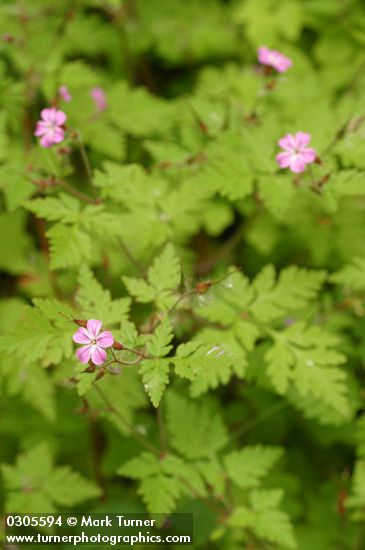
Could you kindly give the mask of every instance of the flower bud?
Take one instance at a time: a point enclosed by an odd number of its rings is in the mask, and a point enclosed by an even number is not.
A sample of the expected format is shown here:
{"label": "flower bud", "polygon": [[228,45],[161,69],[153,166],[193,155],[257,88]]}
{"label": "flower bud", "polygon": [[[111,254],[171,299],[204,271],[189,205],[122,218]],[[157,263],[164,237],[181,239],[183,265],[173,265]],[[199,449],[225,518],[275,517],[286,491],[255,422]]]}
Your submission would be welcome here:
{"label": "flower bud", "polygon": [[245,320],[251,319],[250,318],[250,314],[248,312],[244,311],[240,313],[240,317]]}
{"label": "flower bud", "polygon": [[325,185],[330,178],[330,174],[325,174],[321,179],[319,183],[320,187],[321,186]]}
{"label": "flower bud", "polygon": [[4,33],[1,38],[5,42],[10,43],[14,41],[14,36],[9,33]]}
{"label": "flower bud", "polygon": [[209,130],[207,125],[204,121],[200,120],[198,122],[199,127],[202,132],[206,134],[207,132],[208,134],[208,130]]}
{"label": "flower bud", "polygon": [[91,363],[90,362],[89,367],[88,367],[84,370],[81,372],[86,373],[91,373],[95,372],[96,367],[95,366],[95,365]]}
{"label": "flower bud", "polygon": [[200,294],[204,294],[209,290],[213,283],[210,281],[206,281],[204,282],[198,282],[195,287],[196,291]]}
{"label": "flower bud", "polygon": [[112,347],[117,350],[121,350],[125,349],[123,345],[120,343],[116,341],[115,340]]}
{"label": "flower bud", "polygon": [[73,322],[82,327],[86,328],[87,326],[87,322],[86,320],[74,319],[73,318]]}
{"label": "flower bud", "polygon": [[71,153],[72,152],[72,148],[70,147],[61,147],[58,149],[58,153],[62,155],[67,155]]}

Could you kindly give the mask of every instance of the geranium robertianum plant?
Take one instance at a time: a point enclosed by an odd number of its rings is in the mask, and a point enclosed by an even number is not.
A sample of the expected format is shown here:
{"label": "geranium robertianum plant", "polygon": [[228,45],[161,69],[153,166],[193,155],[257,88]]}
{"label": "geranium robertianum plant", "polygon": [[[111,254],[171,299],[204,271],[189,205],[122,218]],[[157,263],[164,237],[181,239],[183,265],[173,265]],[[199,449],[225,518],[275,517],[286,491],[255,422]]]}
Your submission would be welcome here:
{"label": "geranium robertianum plant", "polygon": [[364,4],[358,0],[343,2],[284,0],[178,0],[94,1],[5,0],[1,3],[0,176],[2,196],[0,266],[2,272],[0,397],[2,413],[0,421],[1,505],[8,512],[47,512],[52,510],[194,512],[196,548],[238,549],[291,548],[323,550],[364,548],[365,484],[364,360],[365,338],[365,193]]}

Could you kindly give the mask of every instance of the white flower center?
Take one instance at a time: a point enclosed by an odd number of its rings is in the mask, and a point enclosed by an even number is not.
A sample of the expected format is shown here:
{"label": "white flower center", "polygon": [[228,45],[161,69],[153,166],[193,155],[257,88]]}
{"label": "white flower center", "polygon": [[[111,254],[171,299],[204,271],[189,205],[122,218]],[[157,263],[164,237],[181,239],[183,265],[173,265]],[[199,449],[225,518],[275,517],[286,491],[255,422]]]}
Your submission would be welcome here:
{"label": "white flower center", "polygon": [[56,122],[47,122],[46,125],[48,130],[52,132],[54,132],[57,127],[57,126]]}

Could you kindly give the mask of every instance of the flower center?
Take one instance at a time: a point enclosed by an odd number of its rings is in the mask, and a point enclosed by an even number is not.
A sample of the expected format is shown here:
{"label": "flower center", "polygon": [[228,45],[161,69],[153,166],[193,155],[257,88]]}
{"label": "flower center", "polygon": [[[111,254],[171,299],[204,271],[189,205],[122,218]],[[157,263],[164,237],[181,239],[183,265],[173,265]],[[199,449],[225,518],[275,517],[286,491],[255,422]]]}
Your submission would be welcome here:
{"label": "flower center", "polygon": [[57,124],[54,122],[47,122],[47,127],[49,131],[53,131],[57,128]]}

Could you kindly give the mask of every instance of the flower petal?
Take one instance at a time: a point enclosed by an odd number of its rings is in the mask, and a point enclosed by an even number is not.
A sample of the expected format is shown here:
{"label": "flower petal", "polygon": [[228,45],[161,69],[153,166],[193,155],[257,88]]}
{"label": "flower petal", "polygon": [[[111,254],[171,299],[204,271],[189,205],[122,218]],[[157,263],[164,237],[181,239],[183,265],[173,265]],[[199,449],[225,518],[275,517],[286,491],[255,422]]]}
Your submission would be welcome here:
{"label": "flower petal", "polygon": [[105,93],[103,89],[99,87],[95,87],[91,89],[90,94],[92,98],[94,101],[96,108],[100,111],[104,111],[107,107],[107,102]]}
{"label": "flower petal", "polygon": [[48,148],[52,146],[53,144],[52,134],[50,134],[49,132],[43,136],[40,141],[40,145],[43,147]]}
{"label": "flower petal", "polygon": [[297,132],[295,135],[295,139],[296,147],[299,148],[305,147],[311,140],[311,134],[303,132]]}
{"label": "flower petal", "polygon": [[90,336],[88,332],[84,327],[80,327],[74,334],[72,338],[75,343],[82,344],[90,344],[91,342]]}
{"label": "flower petal", "polygon": [[313,163],[317,155],[315,150],[311,148],[304,148],[306,149],[302,149],[300,153],[304,162],[307,163]]}
{"label": "flower petal", "polygon": [[93,319],[91,319],[87,321],[87,329],[89,332],[91,337],[96,340],[102,326],[102,321]]}
{"label": "flower petal", "polygon": [[62,111],[56,111],[55,118],[55,120],[56,124],[60,126],[65,123],[67,119],[67,115]]}
{"label": "flower petal", "polygon": [[38,121],[36,127],[35,132],[34,130],[34,135],[38,137],[44,135],[48,130],[49,129],[47,123],[46,123],[43,121]]}
{"label": "flower petal", "polygon": [[80,362],[84,364],[86,364],[90,361],[92,351],[95,346],[89,345],[88,346],[84,346],[80,348],[76,351],[76,355]]}
{"label": "flower petal", "polygon": [[306,166],[304,160],[303,160],[301,155],[293,155],[289,166],[290,170],[295,173],[300,173],[304,171]]}
{"label": "flower petal", "polygon": [[92,362],[96,365],[99,365],[105,362],[107,355],[106,351],[102,348],[96,345],[94,345],[93,347],[92,345],[91,358]]}
{"label": "flower petal", "polygon": [[64,131],[62,128],[56,127],[53,132],[53,142],[55,143],[59,143],[63,141],[64,139]]}
{"label": "flower petal", "polygon": [[292,60],[279,52],[275,51],[273,53],[272,51],[273,57],[273,61],[272,65],[277,71],[281,73],[285,72],[293,65]]}
{"label": "flower petal", "polygon": [[279,153],[276,157],[277,164],[278,164],[280,168],[286,168],[290,165],[292,158],[292,153],[288,152],[281,152],[283,153]]}
{"label": "flower petal", "polygon": [[97,345],[103,348],[107,348],[112,346],[114,342],[113,334],[109,331],[104,331],[98,335],[97,340]]}
{"label": "flower petal", "polygon": [[66,102],[70,102],[72,99],[72,97],[67,87],[68,86],[61,86],[60,88],[59,86],[58,92],[59,96]]}
{"label": "flower petal", "polygon": [[296,146],[294,137],[292,134],[288,134],[286,135],[280,139],[279,138],[278,144],[284,149],[288,151],[292,151],[295,147]]}
{"label": "flower petal", "polygon": [[267,64],[269,63],[269,59],[270,51],[267,47],[263,46],[262,46],[258,48],[258,61],[263,64]]}
{"label": "flower petal", "polygon": [[46,108],[42,110],[40,114],[42,119],[47,122],[54,122],[56,113],[58,111],[54,108]]}

